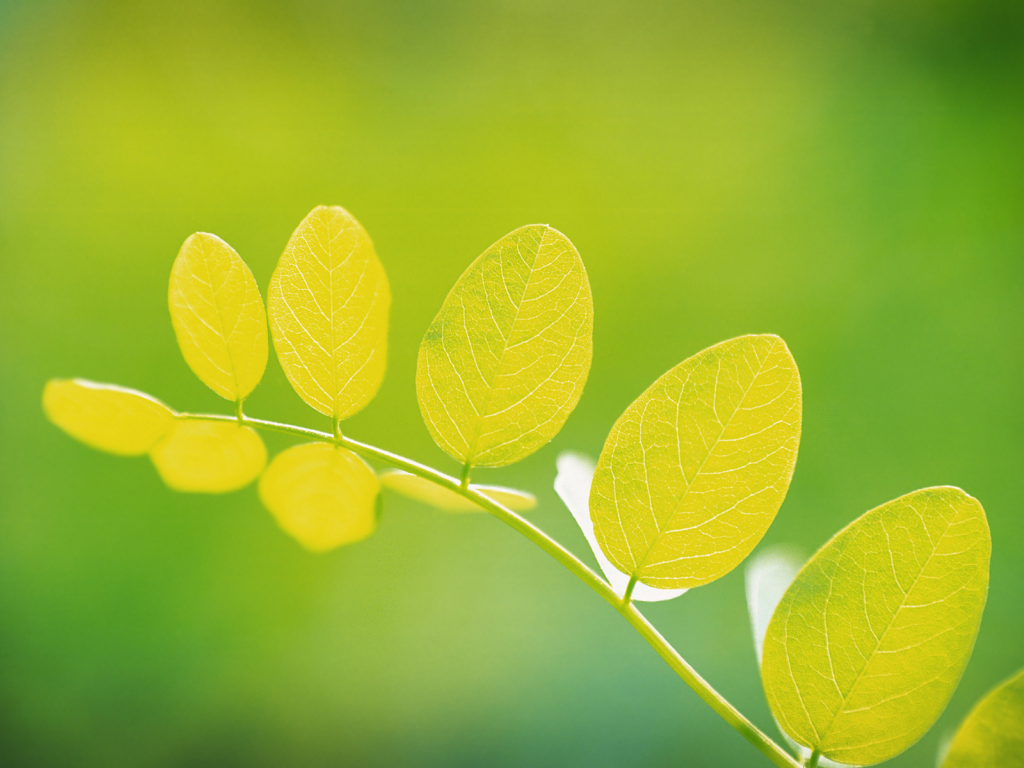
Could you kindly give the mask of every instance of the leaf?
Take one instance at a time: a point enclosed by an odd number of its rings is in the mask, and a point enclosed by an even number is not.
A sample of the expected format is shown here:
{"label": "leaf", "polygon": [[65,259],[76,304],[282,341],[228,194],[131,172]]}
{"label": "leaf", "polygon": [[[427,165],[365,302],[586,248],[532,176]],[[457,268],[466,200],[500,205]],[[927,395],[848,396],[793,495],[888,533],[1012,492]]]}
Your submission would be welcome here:
{"label": "leaf", "polygon": [[172,489],[185,492],[222,493],[240,489],[257,478],[266,463],[267,454],[262,439],[250,428],[233,422],[217,421],[178,420],[168,435],[155,445],[150,452],[151,459],[163,481]]}
{"label": "leaf", "polygon": [[[402,495],[447,512],[481,512],[486,511],[470,500],[450,490],[415,475],[399,470],[390,470],[381,473],[380,479],[383,486]],[[498,486],[471,484],[470,487],[509,509],[515,511],[528,511],[536,508],[536,498],[531,494],[520,490]]]}
{"label": "leaf", "polygon": [[841,531],[804,566],[784,596],[768,626],[761,675],[771,710],[785,731],[800,744],[834,760],[853,765],[870,765],[898,755],[924,734],[946,706],[971,655],[987,594],[991,541],[984,511],[977,501],[957,488],[941,487],[916,491],[872,510]]}
{"label": "leaf", "polygon": [[[761,666],[764,641],[770,620],[779,602],[799,571],[805,558],[799,555],[794,548],[786,545],[777,545],[766,549],[751,560],[745,570],[745,588],[758,666]],[[806,764],[813,751],[803,747],[793,740],[775,721],[776,725],[786,742],[798,757],[801,764]],[[845,768],[843,764],[821,757],[817,765],[822,768]]]}
{"label": "leaf", "polygon": [[494,467],[507,465],[530,455],[557,434],[580,398],[591,364],[593,308],[589,282],[578,252],[564,235],[545,224],[519,228],[492,245],[468,267],[456,283],[423,338],[418,355],[416,382],[420,409],[430,433],[441,448],[463,464]]}
{"label": "leaf", "polygon": [[1020,670],[1016,675],[1002,683],[978,702],[960,727],[943,762],[943,768],[1024,768],[1024,670]]}
{"label": "leaf", "polygon": [[616,568],[651,586],[663,588],[695,587],[714,580],[736,567],[754,548],[772,522],[786,494],[796,459],[801,427],[801,384],[796,364],[784,342],[775,335],[738,337],[706,349],[667,372],[625,410],[612,428],[599,458],[590,497],[590,509],[598,543]]}
{"label": "leaf", "polygon": [[288,449],[275,457],[261,479],[258,487],[261,500],[274,516],[281,527],[310,551],[325,551],[366,538],[375,531],[377,523],[376,500],[381,486],[374,472],[360,457],[348,450],[325,443],[318,442],[298,445]]}
{"label": "leaf", "polygon": [[[557,473],[553,488],[568,508],[581,529],[597,560],[600,567],[612,589],[621,596],[625,593],[631,578],[614,567],[601,550],[596,539],[588,505],[591,485],[595,464],[592,458],[579,453],[563,452],[556,459]],[[661,589],[637,583],[631,597],[632,601],[644,601],[648,602],[668,600],[685,593],[687,589]]]}
{"label": "leaf", "polygon": [[46,384],[43,395],[43,409],[49,420],[73,437],[92,447],[123,456],[143,455],[170,430],[175,420],[175,413],[161,402],[144,393],[110,384],[103,384],[80,379],[67,380],[53,379]]}
{"label": "leaf", "polygon": [[260,291],[249,268],[228,244],[213,234],[196,233],[186,239],[172,267],[169,288],[169,306],[174,330],[184,358],[197,377],[217,394],[233,402],[245,399],[262,379],[268,357],[267,320]]}
{"label": "leaf", "polygon": [[276,350],[286,376],[301,398],[315,410],[341,420],[361,410],[375,396],[385,373],[390,289],[386,275],[364,228],[344,208],[319,206],[303,219],[291,237],[271,279],[268,300],[270,325]]}
{"label": "leaf", "polygon": [[758,665],[761,664],[764,641],[770,620],[779,602],[799,571],[804,559],[798,556],[794,548],[784,545],[767,548],[751,559],[745,570],[745,586],[747,602]]}

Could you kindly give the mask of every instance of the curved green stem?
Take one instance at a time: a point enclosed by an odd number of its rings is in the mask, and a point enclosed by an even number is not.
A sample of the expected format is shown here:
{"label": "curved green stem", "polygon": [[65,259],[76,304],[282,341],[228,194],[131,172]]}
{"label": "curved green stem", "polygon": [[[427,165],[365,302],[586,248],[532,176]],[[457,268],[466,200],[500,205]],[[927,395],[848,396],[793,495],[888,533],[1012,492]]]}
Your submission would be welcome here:
{"label": "curved green stem", "polygon": [[631,601],[633,592],[638,581],[638,576],[634,573],[631,577],[624,592],[621,602],[623,606],[628,606]]}
{"label": "curved green stem", "polygon": [[[573,554],[534,525],[460,480],[427,466],[389,451],[342,436],[333,436],[329,433],[250,417],[242,416],[244,423],[253,427],[336,444],[368,458],[375,459],[444,487],[472,501],[540,547],[592,589],[621,614],[689,687],[695,691],[714,711],[780,768],[802,768],[801,764],[744,716],[701,677],[630,602],[631,590],[622,598],[602,579]],[[235,417],[212,414],[180,413],[179,418],[218,421],[235,421]]]}

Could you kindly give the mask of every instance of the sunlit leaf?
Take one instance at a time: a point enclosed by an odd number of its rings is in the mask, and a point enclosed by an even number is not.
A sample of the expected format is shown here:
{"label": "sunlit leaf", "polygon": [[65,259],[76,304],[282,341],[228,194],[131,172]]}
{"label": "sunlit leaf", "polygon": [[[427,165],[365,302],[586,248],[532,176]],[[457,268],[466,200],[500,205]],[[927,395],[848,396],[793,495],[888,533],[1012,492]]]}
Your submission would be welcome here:
{"label": "sunlit leaf", "polygon": [[375,531],[377,523],[376,500],[381,486],[374,472],[360,457],[348,450],[325,443],[318,442],[299,445],[288,449],[274,458],[259,481],[260,498],[284,530],[309,550],[325,551],[366,538]]}
{"label": "sunlit leaf", "polygon": [[175,421],[174,412],[161,402],[144,393],[110,384],[102,384],[80,379],[67,380],[53,379],[46,384],[43,395],[43,409],[49,420],[73,437],[95,448],[124,456],[143,455],[170,430]]}
{"label": "sunlit leaf", "polygon": [[769,704],[780,725],[797,742],[843,764],[868,765],[892,758],[920,739],[943,710],[958,683],[973,647],[987,593],[991,541],[985,514],[979,502],[955,487],[918,490],[866,513],[834,537],[801,570],[774,613],[765,639],[762,677]]}
{"label": "sunlit leaf", "polygon": [[757,661],[761,663],[764,640],[770,620],[779,602],[799,571],[805,559],[799,556],[793,548],[785,545],[777,545],[760,552],[750,560],[745,569],[745,590]]}
{"label": "sunlit leaf", "polygon": [[424,337],[419,350],[416,379],[420,409],[427,426],[438,445],[459,462],[476,466],[504,466],[526,457],[550,440],[560,429],[579,400],[591,364],[593,308],[589,282],[578,252],[563,234],[543,224],[519,228],[489,247],[458,279]]}
{"label": "sunlit leaf", "polygon": [[250,428],[231,422],[220,421],[178,420],[168,435],[154,446],[150,452],[151,459],[162,479],[172,489],[188,492],[221,493],[240,489],[256,479],[266,463],[267,454],[262,439]]}
{"label": "sunlit leaf", "polygon": [[[796,576],[805,560],[794,548],[786,545],[777,545],[766,549],[753,557],[745,568],[745,584],[748,610],[750,618],[757,662],[761,665],[764,640],[771,617],[784,594]],[[779,731],[789,746],[800,758],[801,762],[806,763],[813,751],[798,745],[779,725]],[[820,758],[818,764],[822,768],[843,768],[843,765],[827,758]]]}
{"label": "sunlit leaf", "polygon": [[[556,460],[557,473],[553,488],[568,508],[581,529],[597,560],[600,568],[614,591],[622,596],[627,588],[630,578],[612,565],[599,547],[595,536],[588,503],[595,466],[594,460],[588,456],[572,452],[562,452]],[[688,589],[660,589],[636,583],[631,600],[650,602],[668,600],[685,593]]]}
{"label": "sunlit leaf", "polygon": [[304,401],[318,411],[338,419],[346,418],[364,407],[375,396],[385,373],[390,289],[385,272],[363,227],[344,208],[320,206],[307,215],[292,235],[272,276],[268,297],[269,317],[275,348],[287,378]]}
{"label": "sunlit leaf", "polygon": [[1024,669],[1005,681],[979,701],[960,727],[943,762],[943,768],[1024,768]]}
{"label": "sunlit leaf", "polygon": [[[444,487],[437,485],[418,476],[399,470],[390,470],[382,473],[380,479],[383,486],[400,494],[441,510],[451,512],[484,512],[485,510],[466,498]],[[498,486],[471,484],[471,488],[513,511],[528,511],[536,507],[536,498],[531,494],[520,490]]]}
{"label": "sunlit leaf", "polygon": [[174,330],[185,360],[197,376],[218,395],[233,401],[246,398],[261,380],[268,358],[267,322],[263,302],[256,282],[248,267],[231,247],[217,236],[205,233],[195,233],[185,240],[172,267],[169,289],[169,306]]}
{"label": "sunlit leaf", "polygon": [[646,584],[662,588],[692,587],[707,583],[735,568],[756,546],[775,517],[788,488],[796,459],[801,427],[801,384],[796,364],[784,342],[775,335],[738,337],[706,349],[667,372],[627,408],[612,428],[599,458],[589,503],[598,543],[616,568]]}

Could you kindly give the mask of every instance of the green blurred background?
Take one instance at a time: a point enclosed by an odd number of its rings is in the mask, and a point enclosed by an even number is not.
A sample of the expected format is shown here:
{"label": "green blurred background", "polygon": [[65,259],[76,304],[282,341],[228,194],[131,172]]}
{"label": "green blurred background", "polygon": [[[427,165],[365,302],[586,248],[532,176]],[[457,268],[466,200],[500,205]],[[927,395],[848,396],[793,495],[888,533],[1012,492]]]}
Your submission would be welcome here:
{"label": "green blurred background", "polygon": [[[991,593],[978,644],[962,685],[937,727],[892,765],[933,766],[938,743],[988,687],[1024,665],[1024,403],[1024,6],[1017,0],[712,0],[642,3],[470,0],[440,3],[0,2],[0,764],[15,766],[589,766],[768,765],[753,749],[696,698],[609,607],[540,551],[488,516],[449,517],[392,497],[375,537],[326,556],[311,556],[278,530],[251,488],[222,498],[168,492],[145,459],[123,460],[78,445],[44,420],[38,401],[47,377],[80,376],[141,388],[182,409],[229,409],[191,374],[177,350],[166,307],[168,269],[183,239],[194,230],[216,232],[241,252],[264,290],[290,232],[314,204],[343,204],[366,225],[389,272],[394,294],[389,372],[378,397],[345,432],[455,472],[420,421],[413,384],[417,343],[457,275],[491,242],[523,223],[549,222],[574,240],[588,267],[596,305],[594,366],[582,402],[554,443],[515,467],[478,475],[537,492],[536,523],[592,562],[582,536],[551,490],[556,452],[572,447],[596,455],[613,420],[659,373],[708,345],[745,332],[781,333],[800,363],[805,391],[804,434],[792,490],[764,543],[793,542],[809,553],[863,510],[922,485],[958,484],[985,503],[994,536]],[[774,733],[757,674],[739,570],[646,614],[705,676],[758,724]],[[322,427],[272,361],[248,408],[251,414]]]}

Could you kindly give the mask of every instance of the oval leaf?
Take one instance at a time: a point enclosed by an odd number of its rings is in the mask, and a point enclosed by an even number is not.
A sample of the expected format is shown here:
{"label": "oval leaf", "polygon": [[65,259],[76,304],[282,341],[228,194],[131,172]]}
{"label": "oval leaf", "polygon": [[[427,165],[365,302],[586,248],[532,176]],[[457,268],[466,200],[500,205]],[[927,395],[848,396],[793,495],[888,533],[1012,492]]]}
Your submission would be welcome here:
{"label": "oval leaf", "polygon": [[53,379],[46,384],[43,395],[43,409],[49,420],[73,437],[95,448],[124,456],[144,455],[174,426],[175,413],[161,402],[144,393],[110,384],[101,384],[81,379],[67,380]]}
{"label": "oval leaf", "polygon": [[740,337],[706,349],[664,374],[625,411],[612,428],[599,458],[590,497],[590,511],[599,544],[612,563],[621,571],[648,585],[663,588],[695,587],[715,580],[737,566],[754,548],[772,522],[787,492],[797,455],[801,425],[801,384],[796,364],[784,342],[775,335]]}
{"label": "oval leaf", "polygon": [[286,532],[311,551],[325,551],[366,538],[375,531],[377,523],[376,500],[381,486],[372,469],[357,455],[346,449],[319,442],[294,446],[276,456],[270,464],[259,483],[260,498]]}
{"label": "oval leaf", "polygon": [[314,209],[296,228],[273,274],[268,295],[269,317],[275,348],[287,378],[303,400],[313,408],[336,419],[344,419],[362,409],[374,397],[382,381],[386,363],[388,315],[391,293],[386,275],[364,228],[344,208],[320,206]]}
{"label": "oval leaf", "polygon": [[169,288],[169,306],[174,330],[184,358],[198,378],[220,396],[233,401],[245,399],[262,379],[268,357],[267,320],[262,298],[252,273],[236,252],[216,235],[196,232],[185,241],[172,267]]}
{"label": "oval leaf", "polygon": [[[593,458],[572,452],[562,452],[556,460],[557,471],[554,489],[570,511],[583,533],[595,556],[602,571],[613,590],[621,597],[628,587],[630,577],[617,569],[610,563],[599,546],[595,536],[588,503],[595,464]],[[654,602],[672,599],[685,593],[688,589],[660,589],[637,583],[631,597],[632,601]]]}
{"label": "oval leaf", "polygon": [[991,543],[985,513],[978,501],[956,488],[944,487],[916,491],[868,512],[834,537],[804,566],[776,609],[765,638],[762,677],[770,708],[783,729],[800,744],[842,764],[867,765],[887,760],[916,742],[938,718],[957,685],[971,653],[986,600]]}
{"label": "oval leaf", "polygon": [[[380,479],[383,486],[402,495],[446,512],[484,512],[485,510],[470,500],[446,488],[407,472],[399,470],[390,470],[382,473]],[[498,486],[471,484],[470,487],[509,509],[515,511],[528,511],[536,508],[536,498],[531,494],[520,490]]]}
{"label": "oval leaf", "polygon": [[224,493],[242,488],[257,478],[265,465],[267,456],[264,444],[258,434],[250,428],[232,422],[218,421],[178,420],[164,439],[157,443],[150,452],[151,459],[163,481],[172,489],[185,492]]}
{"label": "oval leaf", "polygon": [[568,238],[546,224],[520,227],[488,248],[459,278],[424,337],[419,350],[416,379],[420,409],[428,429],[440,447],[463,464],[495,467],[510,464],[531,454],[557,434],[580,398],[591,365],[593,308],[590,287],[582,261]]}
{"label": "oval leaf", "polygon": [[943,764],[943,768],[1024,768],[1024,669],[990,692],[976,705],[958,730]]}

